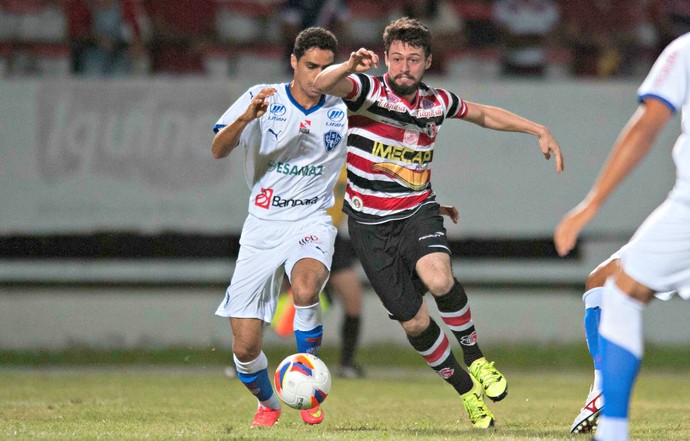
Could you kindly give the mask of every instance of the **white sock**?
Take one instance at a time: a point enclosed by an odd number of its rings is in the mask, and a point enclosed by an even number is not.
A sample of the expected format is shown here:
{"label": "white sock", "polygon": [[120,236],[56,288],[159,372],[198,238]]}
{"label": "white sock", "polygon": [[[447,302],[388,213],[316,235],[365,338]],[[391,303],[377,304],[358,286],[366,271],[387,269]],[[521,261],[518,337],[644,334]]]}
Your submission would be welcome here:
{"label": "white sock", "polygon": [[606,292],[602,300],[602,314],[599,329],[600,336],[630,352],[640,360],[643,355],[643,332],[642,313],[644,309],[644,304],[621,291],[610,277],[606,283]]}
{"label": "white sock", "polygon": [[295,315],[293,325],[293,330],[305,331],[309,331],[323,324],[322,319],[322,310],[320,302],[314,304],[309,306],[299,306],[295,305]]}

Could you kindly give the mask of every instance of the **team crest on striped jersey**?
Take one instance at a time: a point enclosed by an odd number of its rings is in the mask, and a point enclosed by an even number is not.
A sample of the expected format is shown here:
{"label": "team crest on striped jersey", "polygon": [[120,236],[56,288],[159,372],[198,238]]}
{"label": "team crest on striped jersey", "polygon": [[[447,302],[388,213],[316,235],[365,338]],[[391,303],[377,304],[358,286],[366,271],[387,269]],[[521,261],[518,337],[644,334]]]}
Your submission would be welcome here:
{"label": "team crest on striped jersey", "polygon": [[410,144],[415,145],[418,143],[419,139],[419,132],[407,130],[404,133],[404,137],[403,141],[407,144]]}
{"label": "team crest on striped jersey", "polygon": [[422,130],[425,135],[429,138],[431,139],[435,139],[438,133],[438,128],[435,122],[428,122]]}

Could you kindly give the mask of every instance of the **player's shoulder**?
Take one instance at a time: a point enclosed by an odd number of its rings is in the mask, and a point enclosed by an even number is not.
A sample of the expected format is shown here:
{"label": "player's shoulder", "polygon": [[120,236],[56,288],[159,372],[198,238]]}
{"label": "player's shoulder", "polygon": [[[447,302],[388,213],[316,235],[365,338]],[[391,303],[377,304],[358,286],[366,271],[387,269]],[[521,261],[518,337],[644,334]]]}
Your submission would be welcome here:
{"label": "player's shoulder", "polygon": [[428,85],[424,83],[420,83],[419,89],[421,94],[426,97],[434,97],[431,99],[435,99],[449,106],[455,101],[459,101],[459,97],[454,93],[447,89],[443,88],[436,88]]}
{"label": "player's shoulder", "polygon": [[675,39],[671,44],[678,44],[683,46],[687,46],[690,45],[690,32],[683,34]]}
{"label": "player's shoulder", "polygon": [[422,93],[426,95],[437,95],[441,94],[448,95],[452,93],[447,89],[444,88],[434,87],[423,82],[419,84],[419,88]]}
{"label": "player's shoulder", "polygon": [[256,84],[248,88],[246,92],[251,95],[255,95],[264,89],[271,88],[276,89],[278,94],[282,94],[285,89],[286,83],[259,83],[261,84]]}
{"label": "player's shoulder", "polygon": [[325,108],[341,108],[346,109],[346,106],[342,98],[336,96],[330,95],[325,95],[325,98],[323,106]]}
{"label": "player's shoulder", "polygon": [[682,52],[685,54],[690,54],[690,32],[678,37],[670,43],[669,43],[664,52],[666,54]]}

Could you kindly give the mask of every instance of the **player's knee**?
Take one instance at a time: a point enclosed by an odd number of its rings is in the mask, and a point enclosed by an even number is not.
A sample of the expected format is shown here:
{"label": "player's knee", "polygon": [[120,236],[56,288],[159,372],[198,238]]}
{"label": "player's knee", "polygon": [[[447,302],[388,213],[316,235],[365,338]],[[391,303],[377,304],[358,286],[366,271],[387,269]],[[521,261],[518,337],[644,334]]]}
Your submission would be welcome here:
{"label": "player's knee", "polygon": [[407,335],[411,337],[417,337],[424,331],[428,328],[430,321],[429,315],[421,312],[416,315],[412,319],[405,321],[399,321],[404,330]]}
{"label": "player's knee", "polygon": [[600,265],[594,270],[590,273],[585,283],[585,290],[587,291],[597,287],[600,287],[604,285],[608,277],[619,271],[619,259],[610,259]]}
{"label": "player's knee", "polygon": [[256,359],[261,353],[261,348],[256,348],[238,343],[233,343],[233,353],[238,360],[245,363],[249,362]]}
{"label": "player's knee", "polygon": [[314,304],[319,301],[320,286],[314,283],[301,283],[292,287],[293,298],[295,305],[300,306],[309,306]]}
{"label": "player's knee", "polygon": [[451,290],[453,286],[455,281],[452,274],[437,273],[427,280],[427,288],[432,295],[437,296],[441,296],[447,294]]}

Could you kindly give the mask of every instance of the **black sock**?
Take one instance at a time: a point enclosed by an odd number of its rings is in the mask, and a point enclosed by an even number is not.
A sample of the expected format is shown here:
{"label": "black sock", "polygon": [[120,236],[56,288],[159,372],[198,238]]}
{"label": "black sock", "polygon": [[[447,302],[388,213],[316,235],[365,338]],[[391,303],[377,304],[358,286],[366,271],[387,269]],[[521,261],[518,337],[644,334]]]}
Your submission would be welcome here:
{"label": "black sock", "polygon": [[463,351],[464,362],[468,366],[474,361],[484,356],[483,355],[477,342],[477,336],[471,316],[471,311],[468,302],[468,298],[462,286],[456,279],[454,285],[448,293],[439,297],[434,297],[441,317],[446,325],[453,333],[457,340],[460,344]]}
{"label": "black sock", "polygon": [[408,340],[417,352],[424,357],[428,365],[447,382],[452,385],[459,394],[464,394],[471,390],[473,386],[473,382],[469,375],[459,364],[451,351],[448,339],[432,318],[429,327],[416,337],[407,336]]}
{"label": "black sock", "polygon": [[343,366],[354,366],[354,357],[358,341],[360,326],[360,316],[351,316],[345,315],[341,329],[341,341],[340,364]]}

